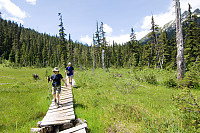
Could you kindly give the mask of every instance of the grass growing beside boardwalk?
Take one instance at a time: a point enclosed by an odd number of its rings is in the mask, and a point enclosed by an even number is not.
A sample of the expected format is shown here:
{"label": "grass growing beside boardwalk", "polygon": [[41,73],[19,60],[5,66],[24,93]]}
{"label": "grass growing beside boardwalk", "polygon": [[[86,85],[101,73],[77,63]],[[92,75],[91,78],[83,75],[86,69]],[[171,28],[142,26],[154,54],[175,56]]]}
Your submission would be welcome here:
{"label": "grass growing beside boardwalk", "polygon": [[[48,86],[46,78],[45,79],[46,74],[46,70],[47,70],[49,75],[53,73],[51,68],[46,68],[41,69],[41,68],[36,69],[30,68],[17,68],[17,69],[5,67],[0,66],[0,122],[0,132],[6,132],[11,133],[15,132],[17,133],[30,132],[31,127],[35,127],[37,126],[37,122],[41,120],[46,113],[48,109],[48,98],[47,100],[48,92]],[[36,81],[33,79],[32,74],[35,74],[34,73],[39,75],[40,79]]]}
{"label": "grass growing beside boardwalk", "polygon": [[[105,132],[183,132],[182,122],[182,115],[179,111],[174,105],[172,99],[172,95],[175,94],[180,93],[182,90],[170,87],[176,86],[176,76],[174,71],[172,72],[161,70],[151,70],[153,69],[139,71],[135,70],[125,69],[110,69],[110,74],[100,69],[96,69],[93,75],[92,70],[80,71],[76,72],[75,78],[78,88],[73,89],[74,96],[75,112],[78,117],[87,120],[89,129],[92,133]],[[196,95],[200,94],[198,90],[192,90]]]}
{"label": "grass growing beside boardwalk", "polygon": [[[78,118],[87,119],[89,129],[92,133],[111,132],[187,132],[182,130],[184,125],[183,118],[186,116],[180,112],[174,105],[172,99],[172,95],[183,91],[180,89],[176,89],[177,84],[176,81],[176,74],[174,71],[156,70],[151,69],[147,70],[113,69],[109,69],[110,73],[106,72],[101,69],[96,69],[93,75],[92,70],[80,71],[75,69],[75,78],[78,88],[73,88],[74,98],[74,102],[75,112]],[[17,69],[0,66],[0,132],[17,133],[30,132],[30,127],[36,127],[37,122],[41,120],[48,110],[48,101],[47,97],[48,93],[48,86],[46,78],[46,70],[48,71],[48,75],[52,75],[52,68],[17,68]],[[192,89],[192,92],[197,100],[199,98],[200,94],[199,90]],[[32,77],[34,73],[39,74],[40,80],[35,81]],[[63,75],[64,69],[59,71]]]}

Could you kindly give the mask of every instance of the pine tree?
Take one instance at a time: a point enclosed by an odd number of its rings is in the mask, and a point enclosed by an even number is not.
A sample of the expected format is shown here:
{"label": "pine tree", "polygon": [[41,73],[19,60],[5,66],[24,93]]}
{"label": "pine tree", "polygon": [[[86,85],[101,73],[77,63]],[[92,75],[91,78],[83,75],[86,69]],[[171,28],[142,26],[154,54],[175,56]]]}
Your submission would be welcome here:
{"label": "pine tree", "polygon": [[159,30],[158,25],[155,24],[154,18],[152,15],[152,19],[151,24],[152,24],[151,29],[152,30],[150,34],[149,35],[151,41],[150,45],[151,49],[149,57],[148,69],[150,67],[151,63],[155,64],[155,66],[156,68],[160,66],[161,70],[162,68],[162,66],[160,54],[160,47],[158,43],[158,37],[157,35]]}
{"label": "pine tree", "polygon": [[68,59],[68,54],[67,56],[68,50],[67,52],[68,47],[67,49],[67,44],[65,38],[66,35],[64,31],[65,29],[63,25],[62,17],[61,13],[58,13],[58,15],[60,18],[59,17],[60,22],[59,27],[60,27],[59,31],[60,39],[61,54],[59,55],[61,55],[60,59],[61,57],[60,67],[62,67],[66,66],[66,63]]}
{"label": "pine tree", "polygon": [[3,24],[2,26],[3,19],[1,19],[1,11],[0,13],[0,58],[2,56],[3,52],[3,45],[4,37],[3,28]]}
{"label": "pine tree", "polygon": [[185,37],[184,41],[185,49],[185,55],[187,67],[189,69],[190,66],[193,65],[193,64],[196,60],[199,55],[199,45],[198,41],[200,33],[200,27],[198,25],[197,21],[197,17],[196,15],[192,15],[191,8],[192,8],[189,3],[188,13],[189,11],[188,15],[188,19],[183,23],[185,24],[183,24],[185,28],[184,27]]}

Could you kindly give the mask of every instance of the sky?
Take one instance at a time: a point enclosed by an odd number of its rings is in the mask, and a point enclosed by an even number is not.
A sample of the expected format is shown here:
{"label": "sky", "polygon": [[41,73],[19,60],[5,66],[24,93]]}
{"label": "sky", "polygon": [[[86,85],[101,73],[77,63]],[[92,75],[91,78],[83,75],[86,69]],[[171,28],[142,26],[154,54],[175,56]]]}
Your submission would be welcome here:
{"label": "sky", "polygon": [[[86,44],[91,45],[93,35],[96,31],[96,23],[100,23],[103,22],[104,26],[104,30],[106,33],[106,42],[111,43],[114,41],[118,43],[123,43],[129,41],[130,39],[131,28],[133,28],[135,32],[137,41],[146,35],[150,31],[151,23],[151,18],[153,14],[155,23],[161,27],[165,24],[175,19],[175,13],[174,0],[0,0],[0,7],[1,17],[4,19],[13,21],[19,24],[21,23],[25,28],[30,28],[35,30],[41,33],[45,33],[54,36],[59,34],[59,22],[60,24],[58,13],[61,13],[66,35],[67,33],[66,39],[70,33],[72,41],[77,41]],[[188,2],[192,7],[193,12],[196,8],[200,8],[200,0],[180,0],[182,13],[188,9]]]}

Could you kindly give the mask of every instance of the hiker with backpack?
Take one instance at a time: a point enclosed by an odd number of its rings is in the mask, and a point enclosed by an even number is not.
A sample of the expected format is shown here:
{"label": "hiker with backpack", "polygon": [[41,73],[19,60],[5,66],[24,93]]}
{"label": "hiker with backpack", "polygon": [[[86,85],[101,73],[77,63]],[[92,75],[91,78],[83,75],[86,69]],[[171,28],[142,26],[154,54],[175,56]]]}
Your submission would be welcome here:
{"label": "hiker with backpack", "polygon": [[[65,75],[67,80],[67,77],[69,78],[69,84],[72,85],[72,79],[74,75],[74,69],[71,65],[71,62],[69,62],[67,68],[66,66]],[[66,75],[67,72],[67,76]]]}
{"label": "hiker with backpack", "polygon": [[61,74],[59,74],[59,68],[57,67],[55,67],[53,71],[54,73],[51,77],[50,79],[48,76],[48,79],[50,82],[53,81],[52,86],[52,90],[51,88],[53,96],[55,104],[59,105],[59,95],[61,91],[61,78],[62,80],[65,84],[66,88],[67,86],[67,84]]}

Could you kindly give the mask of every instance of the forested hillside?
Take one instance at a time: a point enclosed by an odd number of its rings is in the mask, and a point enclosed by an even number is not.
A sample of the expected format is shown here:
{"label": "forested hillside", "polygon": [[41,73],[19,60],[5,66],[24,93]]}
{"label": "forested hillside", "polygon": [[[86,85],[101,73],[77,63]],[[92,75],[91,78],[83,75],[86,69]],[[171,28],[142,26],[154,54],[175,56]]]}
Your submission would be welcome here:
{"label": "forested hillside", "polygon": [[[103,67],[102,54],[102,48],[105,52],[105,67],[132,67],[137,66],[142,67],[168,69],[176,69],[176,53],[177,49],[176,45],[175,36],[169,38],[168,32],[165,30],[161,30],[155,23],[152,15],[152,27],[149,36],[148,35],[149,40],[146,45],[140,44],[135,38],[134,30],[132,28],[130,36],[130,41],[126,43],[122,44],[118,44],[113,41],[112,45],[106,42],[106,34],[103,30],[102,26],[98,27],[97,24],[97,30],[94,35],[94,44],[91,46],[87,46],[77,42],[72,41],[70,35],[71,34],[67,35],[67,39],[62,40],[60,36],[52,36],[45,33],[38,33],[36,30],[24,28],[21,24],[19,26],[17,23],[1,19],[0,20],[0,61],[9,60],[10,64],[16,66],[26,66],[45,67],[49,66],[53,67],[55,66],[64,67],[68,61],[72,62],[74,66],[89,67]],[[187,67],[187,71],[192,65],[193,67],[195,61],[198,61],[200,53],[200,27],[197,14],[192,14],[189,8],[187,15],[187,19],[183,22],[183,26],[185,54],[185,59]]]}
{"label": "forested hillside", "polygon": [[[85,52],[89,52],[89,47],[83,45],[77,42],[73,42],[70,38],[70,34],[68,39],[62,47],[61,43],[61,39],[59,37],[55,36],[51,36],[45,33],[39,33],[36,31],[32,29],[28,29],[18,24],[13,22],[0,19],[0,53],[1,61],[6,60],[8,60],[13,63],[17,66],[32,66],[41,67],[52,66],[50,67],[57,66],[61,66],[65,65],[65,61],[73,61],[74,64],[86,64],[85,61],[89,61],[89,55],[88,57],[84,56]],[[64,58],[64,54],[66,58]]]}

